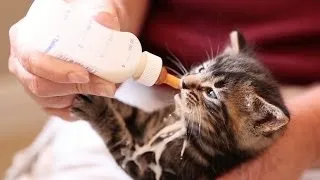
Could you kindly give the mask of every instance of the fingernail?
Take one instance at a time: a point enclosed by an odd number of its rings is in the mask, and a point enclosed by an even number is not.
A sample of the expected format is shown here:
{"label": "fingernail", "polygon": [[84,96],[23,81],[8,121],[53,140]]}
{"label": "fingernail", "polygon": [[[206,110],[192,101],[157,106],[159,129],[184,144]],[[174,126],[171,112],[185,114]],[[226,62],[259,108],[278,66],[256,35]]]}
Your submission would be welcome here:
{"label": "fingernail", "polygon": [[68,78],[70,82],[71,81],[73,83],[88,83],[90,81],[89,74],[81,72],[72,72],[68,74]]}
{"label": "fingernail", "polygon": [[117,18],[117,12],[113,9],[104,9],[97,13],[98,17],[99,16],[105,17],[106,16],[113,18]]}
{"label": "fingernail", "polygon": [[112,29],[119,30],[120,30],[120,27],[119,20],[116,13],[114,12],[104,11],[102,11],[98,13],[96,17],[97,22],[104,26],[105,26]]}
{"label": "fingernail", "polygon": [[107,93],[112,97],[114,97],[116,90],[116,89],[114,85],[112,86],[108,86],[107,89]]}

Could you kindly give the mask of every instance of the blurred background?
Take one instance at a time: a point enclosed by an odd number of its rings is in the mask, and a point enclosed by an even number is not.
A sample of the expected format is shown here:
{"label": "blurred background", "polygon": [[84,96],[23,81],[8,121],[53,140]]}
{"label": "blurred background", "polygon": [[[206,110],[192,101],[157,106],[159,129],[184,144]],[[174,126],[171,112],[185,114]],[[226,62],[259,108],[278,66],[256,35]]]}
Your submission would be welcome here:
{"label": "blurred background", "polygon": [[8,71],[8,64],[7,66],[9,51],[8,31],[11,25],[12,25],[24,16],[32,1],[28,0],[11,0],[9,1],[2,1],[0,8],[0,179],[3,179],[4,172],[10,164],[12,159],[12,155],[17,151],[31,143],[33,139],[39,132],[47,119],[45,114],[40,109],[24,92],[22,87],[12,75]]}

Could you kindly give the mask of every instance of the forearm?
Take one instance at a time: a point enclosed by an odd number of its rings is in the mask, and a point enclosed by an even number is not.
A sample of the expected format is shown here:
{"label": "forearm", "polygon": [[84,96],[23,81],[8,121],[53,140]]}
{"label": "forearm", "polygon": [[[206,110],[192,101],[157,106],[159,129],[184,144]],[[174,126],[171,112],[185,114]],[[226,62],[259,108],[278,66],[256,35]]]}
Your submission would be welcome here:
{"label": "forearm", "polygon": [[121,31],[125,31],[135,33],[133,34],[139,35],[140,31],[145,19],[149,6],[149,0],[109,0],[116,5],[117,9],[117,14],[119,19]]}
{"label": "forearm", "polygon": [[[296,106],[294,106],[295,110],[300,122],[305,128],[308,132],[307,135],[308,135],[310,139],[309,144],[313,144],[315,149],[315,154],[316,158],[313,161],[314,165],[318,167],[320,167],[320,117],[320,85],[318,85],[310,90],[309,92],[304,95],[301,96],[304,98],[291,103]],[[308,148],[304,150],[308,151]],[[306,135],[301,135],[304,136]]]}
{"label": "forearm", "polygon": [[288,130],[285,134],[269,152],[263,158],[265,163],[262,169],[269,171],[270,172],[264,172],[260,175],[264,178],[263,174],[267,174],[271,179],[276,178],[285,180],[298,179],[299,175],[305,170],[313,165],[319,157],[320,153],[320,103],[320,86],[318,86],[302,93],[301,95],[287,101],[287,104],[291,113],[291,121]]}
{"label": "forearm", "polygon": [[231,180],[236,178],[240,180],[244,179],[253,180],[257,179],[262,180],[274,179],[279,180],[297,180],[303,172],[305,170],[313,165],[319,159],[320,155],[320,86],[315,87],[302,93],[301,95],[286,101],[291,114],[291,121],[285,134],[265,153],[255,160],[244,165],[223,177],[222,180]]}

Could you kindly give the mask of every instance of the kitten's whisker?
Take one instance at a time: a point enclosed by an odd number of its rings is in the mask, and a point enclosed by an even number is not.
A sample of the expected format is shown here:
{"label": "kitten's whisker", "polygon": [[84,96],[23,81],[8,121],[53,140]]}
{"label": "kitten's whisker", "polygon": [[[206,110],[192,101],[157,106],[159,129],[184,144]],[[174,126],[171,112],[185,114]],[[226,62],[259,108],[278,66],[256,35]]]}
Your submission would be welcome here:
{"label": "kitten's whisker", "polygon": [[[203,121],[201,112],[200,111],[199,109],[199,117],[200,121],[200,125],[199,129],[200,127],[199,134],[201,134],[202,126],[202,121]],[[201,138],[201,135],[200,136]]]}
{"label": "kitten's whisker", "polygon": [[189,73],[188,72],[188,71],[184,65],[182,63],[177,56],[173,55],[175,54],[171,52],[168,47],[166,43],[167,52],[168,50],[169,54],[174,58],[172,59],[171,57],[169,60],[171,59],[171,62],[174,62],[172,60],[173,60],[178,64],[180,65],[176,65],[180,68],[182,68],[182,72],[185,74]]}
{"label": "kitten's whisker", "polygon": [[217,46],[216,57],[219,53],[220,49],[220,44],[218,44]]}
{"label": "kitten's whisker", "polygon": [[208,36],[207,39],[209,43],[210,50],[211,56],[209,59],[213,59],[214,58],[213,53],[214,55],[213,50],[210,38]]}
{"label": "kitten's whisker", "polygon": [[123,142],[127,140],[126,138],[122,138],[122,139],[118,141],[118,142],[114,144],[110,147],[107,148],[112,149],[123,143]]}
{"label": "kitten's whisker", "polygon": [[198,122],[198,128],[200,139],[201,137],[201,128],[202,122],[200,109],[201,108],[197,107]]}
{"label": "kitten's whisker", "polygon": [[181,66],[176,60],[171,57],[167,56],[167,59],[172,63],[184,74],[186,74],[186,71],[183,66],[182,68]]}
{"label": "kitten's whisker", "polygon": [[184,76],[183,75],[174,69],[170,67],[166,67],[167,69],[176,75],[178,75],[180,77]]}
{"label": "kitten's whisker", "polygon": [[[188,119],[188,127],[190,131],[190,125],[191,127],[190,120],[190,119]],[[189,132],[188,136],[188,140],[190,140],[191,135],[192,131],[190,132]],[[191,128],[191,130],[192,130],[192,129]]]}
{"label": "kitten's whisker", "polygon": [[199,130],[198,128],[199,134],[198,133],[199,138],[199,144],[202,149],[204,149],[204,147],[201,133],[202,125],[202,120],[203,120],[201,115],[201,111],[200,107],[198,107],[196,108],[198,117],[198,124],[199,122],[198,126]]}
{"label": "kitten's whisker", "polygon": [[214,59],[214,55],[213,50],[211,43],[211,41],[209,41],[210,45],[211,55],[211,59]]}
{"label": "kitten's whisker", "polygon": [[211,59],[210,58],[210,56],[207,50],[205,50],[206,56],[207,56],[207,60]]}
{"label": "kitten's whisker", "polygon": [[190,133],[189,138],[194,135],[194,124],[196,120],[195,118],[195,114],[194,109],[191,114],[191,120],[190,120],[192,124],[191,125],[191,129],[190,127],[191,132]]}
{"label": "kitten's whisker", "polygon": [[180,60],[180,59],[171,52],[171,54],[178,64],[180,64],[181,68],[183,68],[185,73],[189,72],[188,71],[187,69]]}
{"label": "kitten's whisker", "polygon": [[[186,134],[187,136],[187,140],[190,140],[190,130],[189,132],[190,128],[190,117],[187,117],[186,126],[187,130]],[[184,118],[186,118],[185,116]],[[183,110],[182,109],[182,111],[183,111]]]}

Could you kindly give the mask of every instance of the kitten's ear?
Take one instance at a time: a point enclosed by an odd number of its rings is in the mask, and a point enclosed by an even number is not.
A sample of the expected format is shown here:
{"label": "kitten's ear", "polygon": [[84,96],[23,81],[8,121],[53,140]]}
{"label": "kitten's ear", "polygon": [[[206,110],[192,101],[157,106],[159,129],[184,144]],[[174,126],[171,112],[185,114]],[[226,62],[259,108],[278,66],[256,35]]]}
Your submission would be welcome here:
{"label": "kitten's ear", "polygon": [[254,125],[258,131],[263,134],[269,134],[274,132],[285,126],[286,126],[289,121],[289,113],[285,106],[281,107],[278,107],[268,102],[261,97],[260,96],[256,96],[253,101],[253,106],[254,114],[256,114],[252,117],[256,120],[254,120]]}
{"label": "kitten's ear", "polygon": [[232,31],[229,36],[230,38],[231,47],[234,52],[239,53],[242,51],[246,50],[248,47],[247,42],[245,38],[241,32],[237,31]]}

